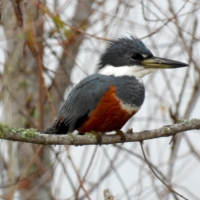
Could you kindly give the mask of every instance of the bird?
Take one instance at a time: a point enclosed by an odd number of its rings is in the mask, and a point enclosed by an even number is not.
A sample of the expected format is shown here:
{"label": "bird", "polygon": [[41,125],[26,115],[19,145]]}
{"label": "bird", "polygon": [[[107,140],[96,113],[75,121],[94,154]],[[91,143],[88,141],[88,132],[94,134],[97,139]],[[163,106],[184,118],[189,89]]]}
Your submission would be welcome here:
{"label": "bird", "polygon": [[131,117],[139,111],[145,99],[145,90],[142,77],[159,69],[186,67],[189,64],[169,59],[157,57],[150,51],[140,39],[131,35],[128,37],[121,37],[117,39],[109,41],[108,46],[100,57],[100,60],[98,64],[98,73],[93,74],[88,76],[79,82],[72,90],[58,112],[58,116],[52,125],[43,132],[46,134],[67,134],[77,130],[80,135],[89,132],[95,135],[100,144],[102,135],[108,132],[115,131],[115,133],[120,135],[122,140],[124,141],[125,137],[121,129]]}

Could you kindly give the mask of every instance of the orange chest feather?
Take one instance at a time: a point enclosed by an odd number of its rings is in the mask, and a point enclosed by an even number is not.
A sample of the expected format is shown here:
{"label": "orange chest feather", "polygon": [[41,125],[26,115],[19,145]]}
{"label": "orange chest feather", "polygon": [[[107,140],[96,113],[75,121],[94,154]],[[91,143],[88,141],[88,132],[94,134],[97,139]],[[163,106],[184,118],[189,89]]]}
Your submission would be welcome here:
{"label": "orange chest feather", "polygon": [[116,93],[116,88],[112,85],[110,88],[101,99],[98,104],[95,110],[90,114],[89,119],[77,130],[82,133],[91,131],[102,132],[107,132],[121,129],[124,125],[137,111],[136,109],[132,109],[128,110],[123,108],[123,105],[121,101],[117,98]]}

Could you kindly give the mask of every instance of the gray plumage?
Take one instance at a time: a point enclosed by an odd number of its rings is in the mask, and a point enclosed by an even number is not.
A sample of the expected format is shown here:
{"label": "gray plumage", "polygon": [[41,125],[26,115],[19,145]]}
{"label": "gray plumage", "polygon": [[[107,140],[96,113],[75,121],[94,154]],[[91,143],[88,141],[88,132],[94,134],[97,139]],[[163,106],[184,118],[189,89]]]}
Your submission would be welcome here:
{"label": "gray plumage", "polygon": [[[103,95],[108,91],[111,86],[115,86],[116,88],[117,97],[124,102],[128,104],[132,105],[136,107],[140,107],[144,100],[144,88],[143,84],[138,81],[135,77],[131,76],[116,77],[112,76],[107,76],[98,74],[94,74],[89,76],[81,81],[71,92],[59,112],[58,117],[54,124],[50,128],[45,131],[45,133],[50,134],[66,134],[67,132],[71,132],[78,128],[83,123],[87,120],[92,111],[95,109]],[[62,117],[62,121],[58,121],[61,119]]]}

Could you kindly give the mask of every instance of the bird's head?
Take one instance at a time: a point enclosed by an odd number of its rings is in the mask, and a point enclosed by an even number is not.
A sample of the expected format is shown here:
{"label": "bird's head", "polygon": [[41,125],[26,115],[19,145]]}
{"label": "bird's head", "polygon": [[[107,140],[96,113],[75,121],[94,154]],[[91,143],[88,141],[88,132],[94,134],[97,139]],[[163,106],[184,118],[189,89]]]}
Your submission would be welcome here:
{"label": "bird's head", "polygon": [[152,72],[159,68],[176,68],[188,66],[188,64],[168,59],[163,58],[155,57],[151,52],[144,44],[141,40],[131,36],[130,38],[124,37],[111,41],[105,51],[101,56],[99,66],[99,74],[110,75],[121,76],[126,75],[131,76],[135,76],[139,78],[143,77],[143,76]]}

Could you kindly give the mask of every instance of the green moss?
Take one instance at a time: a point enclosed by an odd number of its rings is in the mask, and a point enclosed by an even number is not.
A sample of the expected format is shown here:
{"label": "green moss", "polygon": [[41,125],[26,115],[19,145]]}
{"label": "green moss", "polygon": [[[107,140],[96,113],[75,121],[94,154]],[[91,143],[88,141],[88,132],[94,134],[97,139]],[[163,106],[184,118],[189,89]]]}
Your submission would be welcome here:
{"label": "green moss", "polygon": [[14,133],[12,134],[17,133],[21,135],[21,137],[26,138],[35,138],[36,136],[37,134],[38,136],[38,132],[37,130],[32,128],[28,129],[22,128],[14,128],[7,126],[9,125],[4,124],[0,124],[0,138],[2,138],[7,134]]}
{"label": "green moss", "polygon": [[165,127],[164,129],[166,133],[170,133],[171,131],[170,127]]}
{"label": "green moss", "polygon": [[0,124],[0,137],[2,137],[6,134],[10,132],[11,132],[12,129],[7,125],[5,124]]}
{"label": "green moss", "polygon": [[[89,138],[96,138],[95,134],[88,132],[86,132],[85,135]],[[98,134],[98,133],[97,132],[97,134]]]}
{"label": "green moss", "polygon": [[178,119],[177,122],[179,124],[183,123],[187,123],[189,121],[185,119]]}
{"label": "green moss", "polygon": [[197,118],[193,118],[189,121],[194,122],[198,121],[198,119]]}
{"label": "green moss", "polygon": [[38,133],[37,130],[32,128],[28,129],[21,128],[16,130],[18,131],[16,132],[20,133],[23,138],[35,138]]}

